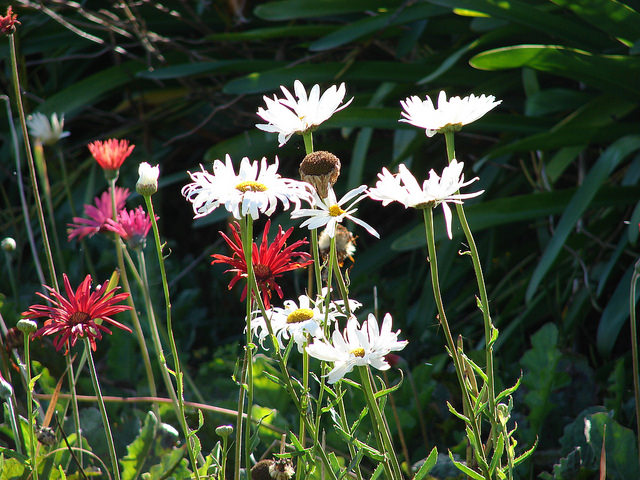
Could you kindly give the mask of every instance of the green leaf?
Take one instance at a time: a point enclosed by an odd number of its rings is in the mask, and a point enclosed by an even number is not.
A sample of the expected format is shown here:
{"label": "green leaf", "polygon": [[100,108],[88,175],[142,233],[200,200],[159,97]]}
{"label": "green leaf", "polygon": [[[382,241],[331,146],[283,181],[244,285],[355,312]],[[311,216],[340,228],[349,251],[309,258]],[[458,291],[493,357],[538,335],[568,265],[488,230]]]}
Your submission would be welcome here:
{"label": "green leaf", "polygon": [[429,472],[436,464],[438,455],[437,449],[438,448],[434,447],[426,459],[413,478],[413,480],[423,480]]}
{"label": "green leaf", "polygon": [[527,303],[531,300],[539,285],[555,261],[578,220],[589,206],[604,182],[608,179],[611,173],[626,156],[640,147],[640,136],[628,136],[620,139],[608,147],[593,166],[578,189],[572,197],[555,229],[554,234],[546,248],[531,277],[525,296]]}
{"label": "green leaf", "polygon": [[618,55],[601,55],[557,45],[519,45],[494,49],[477,54],[470,60],[470,64],[476,68],[484,70],[497,70],[527,67],[561,76],[585,83],[606,92],[625,97],[630,97],[636,100],[640,98],[640,93],[635,80],[640,72],[640,58]]}
{"label": "green leaf", "polygon": [[450,450],[449,452],[449,456],[454,465],[461,471],[470,477],[475,480],[485,480],[483,476],[473,470],[462,463],[455,460]]}
{"label": "green leaf", "polygon": [[186,453],[186,445],[181,446],[183,447],[173,449],[161,456],[160,463],[152,466],[149,470],[150,471],[142,476],[146,480],[163,480],[167,479],[184,480],[191,479],[192,475],[187,466],[188,462],[186,458],[184,458]]}
{"label": "green leaf", "polygon": [[491,474],[495,471],[499,463],[503,453],[504,449],[504,434],[500,434],[498,437],[497,444],[495,448],[491,462],[489,466],[489,470]]}
{"label": "green leaf", "polygon": [[555,37],[559,37],[578,44],[601,47],[611,45],[611,40],[605,35],[593,29],[572,20],[569,15],[560,15],[549,13],[545,7],[540,8],[528,2],[516,0],[503,1],[499,0],[431,0],[431,3],[458,9],[467,9],[471,11],[481,12],[495,18],[506,20],[536,30],[547,36],[551,31]]}
{"label": "green leaf", "polygon": [[284,66],[286,62],[281,62],[270,60],[221,60],[213,61],[179,64],[167,67],[155,69],[151,71],[145,70],[139,71],[135,76],[139,78],[158,80],[164,80],[189,77],[197,75],[214,73],[243,73],[269,69]]}
{"label": "green leaf", "polygon": [[390,8],[395,8],[403,3],[398,0],[354,0],[349,2],[345,2],[340,0],[324,0],[319,2],[315,0],[284,0],[261,4],[254,9],[254,14],[258,17],[267,20],[289,20],[352,13],[360,13],[364,11],[385,11]]}
{"label": "green leaf", "polygon": [[128,83],[131,82],[136,73],[145,68],[143,64],[136,62],[127,62],[120,65],[102,70],[73,84],[50,97],[42,104],[36,110],[47,115],[63,112],[68,114],[77,110],[85,109],[89,106],[94,104],[105,94],[119,88]]}
{"label": "green leaf", "polygon": [[397,10],[386,10],[374,16],[364,18],[347,24],[324,37],[312,43],[309,47],[310,51],[323,51],[338,47],[391,26],[404,24],[421,20],[435,16],[447,12],[443,8],[434,6],[427,3],[416,3],[416,4]]}
{"label": "green leaf", "polygon": [[640,14],[627,5],[621,2],[609,0],[550,0],[555,4],[569,9],[577,16],[599,29],[615,38],[620,38],[625,40],[624,44],[628,46],[640,38]]}
{"label": "green leaf", "polygon": [[119,460],[122,467],[122,480],[134,480],[139,476],[150,453],[152,448],[158,425],[158,421],[152,411],[149,411],[146,416],[142,427],[139,434],[133,442],[127,446],[127,452],[126,456]]}

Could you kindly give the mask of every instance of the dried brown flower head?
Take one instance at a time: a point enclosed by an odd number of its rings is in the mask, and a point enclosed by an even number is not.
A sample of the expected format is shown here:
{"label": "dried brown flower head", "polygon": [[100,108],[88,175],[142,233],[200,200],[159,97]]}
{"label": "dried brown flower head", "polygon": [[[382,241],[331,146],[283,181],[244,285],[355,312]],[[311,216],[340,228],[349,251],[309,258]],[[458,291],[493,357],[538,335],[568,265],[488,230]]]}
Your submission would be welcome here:
{"label": "dried brown flower head", "polygon": [[300,165],[299,169],[300,175],[302,180],[314,186],[320,198],[327,198],[328,194],[328,188],[334,185],[340,174],[341,164],[339,158],[327,151],[316,151],[305,156]]}

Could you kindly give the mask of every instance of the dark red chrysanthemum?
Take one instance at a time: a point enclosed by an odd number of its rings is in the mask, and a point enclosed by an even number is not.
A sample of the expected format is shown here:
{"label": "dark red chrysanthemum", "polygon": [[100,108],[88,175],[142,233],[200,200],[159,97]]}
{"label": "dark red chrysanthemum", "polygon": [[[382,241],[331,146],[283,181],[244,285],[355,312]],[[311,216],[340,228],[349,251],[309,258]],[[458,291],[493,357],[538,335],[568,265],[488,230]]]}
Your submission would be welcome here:
{"label": "dark red chrysanthemum", "polygon": [[[69,241],[76,237],[81,239],[87,236],[92,236],[99,232],[108,231],[107,224],[109,219],[113,219],[111,200],[111,190],[110,188],[99,196],[94,198],[95,205],[84,205],[84,211],[87,218],[79,217],[72,218],[75,223],[68,224],[68,239]],[[118,213],[124,208],[126,199],[129,195],[129,190],[125,188],[115,187],[115,196],[116,210]]]}
{"label": "dark red chrysanthemum", "polygon": [[111,139],[104,141],[94,141],[87,146],[95,159],[104,170],[118,170],[124,161],[131,153],[135,146],[127,140],[122,140]]}
{"label": "dark red chrysanthemum", "polygon": [[0,33],[9,35],[15,33],[15,25],[21,23],[17,19],[17,14],[12,12],[12,7],[8,5],[5,17],[0,15]]}
{"label": "dark red chrysanthemum", "polygon": [[[70,347],[74,346],[79,338],[89,338],[92,350],[96,350],[96,339],[102,339],[102,331],[111,335],[111,331],[103,324],[109,324],[131,333],[130,328],[112,319],[111,316],[132,308],[127,305],[117,304],[129,297],[128,293],[114,294],[118,287],[107,291],[108,280],[91,292],[92,277],[88,274],[74,293],[72,289],[67,276],[63,273],[64,285],[68,299],[48,286],[43,285],[49,292],[49,296],[38,292],[36,293],[52,305],[33,305],[26,311],[21,314],[26,319],[46,318],[44,326],[34,333],[33,337],[54,335],[54,347],[59,351],[64,345],[66,355]],[[96,323],[100,319],[103,323]]]}
{"label": "dark red chrysanthemum", "polygon": [[[275,290],[280,298],[283,298],[283,293],[280,287],[276,282],[276,278],[281,277],[284,272],[290,271],[310,265],[313,261],[309,253],[294,250],[297,248],[308,243],[306,240],[299,240],[286,247],[286,242],[294,230],[293,226],[284,233],[280,225],[277,235],[272,243],[268,244],[268,232],[271,224],[269,219],[265,226],[260,247],[253,243],[252,254],[252,262],[257,284],[261,292],[266,308],[270,307],[271,290]],[[231,257],[214,253],[212,264],[219,263],[225,263],[233,267],[224,272],[232,272],[236,274],[229,283],[228,288],[232,288],[240,278],[247,278],[247,268],[241,239],[239,233],[239,224],[235,221],[231,226],[232,240],[222,232],[220,232],[232,251]],[[240,300],[246,299],[247,288],[246,284]],[[294,261],[294,257],[298,257],[298,261]]]}

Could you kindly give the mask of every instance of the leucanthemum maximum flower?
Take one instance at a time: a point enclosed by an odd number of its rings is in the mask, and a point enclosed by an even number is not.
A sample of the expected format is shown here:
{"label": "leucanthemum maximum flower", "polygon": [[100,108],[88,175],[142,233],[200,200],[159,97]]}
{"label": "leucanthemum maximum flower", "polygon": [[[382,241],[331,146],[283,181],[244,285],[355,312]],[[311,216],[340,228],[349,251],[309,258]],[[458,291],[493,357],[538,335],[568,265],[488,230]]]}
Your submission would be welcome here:
{"label": "leucanthemum maximum flower", "polygon": [[[274,333],[281,348],[285,348],[285,341],[291,338],[295,341],[299,352],[302,353],[304,347],[307,343],[307,334],[313,338],[324,338],[323,327],[325,320],[324,300],[321,296],[313,300],[306,295],[300,295],[297,303],[293,300],[284,300],[284,307],[273,307],[266,312]],[[253,335],[257,336],[262,346],[269,333],[265,318],[261,314],[251,320],[251,327]],[[330,306],[327,317],[329,323],[335,323],[338,316],[344,316],[333,302]]]}
{"label": "leucanthemum maximum flower", "polygon": [[28,117],[27,122],[30,135],[43,144],[48,145],[53,145],[59,140],[70,135],[69,131],[63,131],[64,123],[64,114],[59,118],[55,112],[51,115],[50,119],[42,113],[36,112]]}
{"label": "leucanthemum maximum flower", "polygon": [[330,385],[341,379],[355,367],[369,365],[379,370],[388,370],[390,366],[385,357],[389,352],[402,350],[408,342],[398,340],[399,331],[391,332],[392,322],[391,315],[387,313],[384,318],[380,329],[377,320],[373,314],[369,314],[361,327],[353,316],[349,319],[345,331],[334,330],[331,344],[323,340],[316,340],[305,348],[310,356],[321,360],[334,363],[334,367],[327,375]]}
{"label": "leucanthemum maximum flower", "polygon": [[501,103],[502,101],[496,101],[494,96],[481,95],[479,98],[472,94],[463,98],[455,96],[447,100],[445,91],[440,91],[438,99],[438,108],[434,107],[431,98],[427,95],[425,101],[417,96],[410,97],[400,102],[404,110],[402,114],[403,118],[398,121],[408,123],[426,130],[426,135],[430,137],[438,133],[442,133],[448,129],[458,130],[464,125],[474,122]]}
{"label": "leucanthemum maximum flower", "polygon": [[242,159],[238,174],[236,174],[230,156],[226,155],[225,162],[215,160],[212,173],[207,172],[202,166],[200,172],[188,172],[193,182],[183,187],[182,194],[192,204],[196,219],[207,215],[222,205],[238,220],[249,214],[254,220],[258,218],[260,213],[271,216],[280,201],[286,211],[292,204],[299,209],[301,200],[312,202],[311,186],[307,183],[282,177],[277,173],[279,159],[275,157],[275,163],[269,165],[263,156],[259,167],[257,161],[251,162],[246,156]]}
{"label": "leucanthemum maximum flower", "polygon": [[294,133],[302,134],[315,128],[328,119],[336,112],[345,108],[351,103],[352,99],[341,105],[346,92],[345,84],[341,83],[339,87],[332,86],[320,96],[320,88],[317,84],[313,86],[308,96],[302,83],[298,79],[294,83],[294,92],[297,99],[282,85],[281,89],[286,98],[278,98],[275,94],[273,99],[263,96],[267,109],[260,107],[256,113],[268,124],[256,124],[257,129],[278,134],[279,147],[284,145]]}
{"label": "leucanthemum maximum flower", "polygon": [[368,193],[369,197],[386,205],[393,201],[401,202],[405,207],[422,208],[435,208],[442,203],[448,237],[452,239],[451,223],[452,219],[452,213],[448,203],[455,203],[462,204],[465,199],[472,198],[482,194],[484,190],[472,193],[464,194],[459,193],[460,189],[478,180],[478,176],[466,182],[462,172],[464,163],[453,159],[450,164],[444,169],[440,178],[433,169],[430,170],[428,179],[424,181],[422,187],[418,183],[414,177],[404,164],[399,164],[399,171],[398,175],[393,175],[385,168],[378,175],[379,179],[375,187],[370,189]]}
{"label": "leucanthemum maximum flower", "polygon": [[316,229],[322,226],[326,226],[326,233],[330,238],[334,237],[337,225],[347,218],[366,229],[369,233],[377,238],[380,238],[378,233],[375,229],[365,222],[353,216],[357,209],[353,206],[369,195],[364,193],[367,189],[367,185],[362,185],[345,194],[338,202],[336,196],[332,188],[328,188],[328,197],[322,200],[315,191],[313,195],[314,199],[315,209],[302,209],[294,210],[291,214],[291,218],[296,218],[309,217],[299,226],[303,227],[307,226],[311,230]]}
{"label": "leucanthemum maximum flower", "polygon": [[114,320],[112,316],[123,311],[130,310],[130,306],[118,303],[128,298],[129,293],[116,293],[117,287],[107,291],[108,280],[92,291],[91,287],[92,279],[88,274],[74,293],[66,274],[63,275],[66,297],[48,286],[44,285],[49,294],[35,293],[44,299],[49,305],[33,305],[26,311],[21,314],[26,319],[46,318],[44,325],[32,335],[36,337],[54,335],[54,347],[59,350],[64,346],[66,355],[70,347],[74,346],[78,339],[88,338],[92,349],[96,351],[96,340],[102,339],[102,333],[112,334],[105,325],[111,325],[126,331],[131,332],[130,328]]}

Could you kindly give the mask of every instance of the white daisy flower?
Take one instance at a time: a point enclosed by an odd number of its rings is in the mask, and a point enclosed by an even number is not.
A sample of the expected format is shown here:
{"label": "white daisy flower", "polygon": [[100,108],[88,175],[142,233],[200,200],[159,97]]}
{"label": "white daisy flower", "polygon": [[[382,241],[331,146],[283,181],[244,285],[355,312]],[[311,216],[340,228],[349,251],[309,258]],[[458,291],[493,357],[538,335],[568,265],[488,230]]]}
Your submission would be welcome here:
{"label": "white daisy flower", "polygon": [[248,214],[255,220],[262,213],[269,216],[274,212],[279,200],[286,211],[293,202],[297,210],[302,199],[310,203],[314,200],[311,192],[312,188],[308,183],[281,177],[277,172],[278,164],[277,156],[274,164],[268,165],[267,160],[263,157],[259,168],[257,161],[250,161],[246,156],[242,159],[238,175],[235,171],[230,156],[226,155],[225,162],[215,160],[212,173],[207,172],[201,165],[202,172],[188,172],[193,182],[183,187],[182,194],[192,204],[196,219],[207,215],[222,204],[237,220]]}
{"label": "white daisy flower", "polygon": [[410,97],[400,102],[404,110],[401,114],[404,118],[398,121],[408,123],[426,130],[426,135],[430,137],[447,129],[459,130],[464,125],[474,122],[501,103],[502,101],[496,101],[494,96],[481,95],[479,98],[472,94],[467,97],[462,98],[455,96],[447,100],[445,91],[441,91],[438,98],[438,105],[436,109],[428,95],[424,101],[417,96]]}
{"label": "white daisy flower", "polygon": [[38,112],[28,116],[27,123],[29,129],[29,133],[38,141],[46,145],[53,145],[60,139],[70,135],[68,131],[63,131],[64,119],[64,114],[59,119],[56,113],[52,113],[50,121],[44,114]]}
{"label": "white daisy flower", "polygon": [[308,354],[323,361],[334,363],[334,367],[327,376],[330,384],[335,383],[342,378],[356,366],[370,365],[380,370],[386,370],[391,368],[384,356],[393,351],[402,350],[408,342],[398,340],[399,331],[391,332],[392,316],[387,313],[383,320],[382,328],[378,329],[378,323],[374,315],[370,314],[361,327],[354,316],[350,318],[343,334],[337,328],[332,334],[332,345],[319,338],[305,348]]}
{"label": "white daisy flower", "polygon": [[[316,229],[322,226],[326,226],[326,234],[330,237],[334,237],[337,224],[342,222],[346,218],[363,227],[371,234],[377,238],[380,238],[376,230],[368,224],[352,215],[358,209],[352,207],[367,195],[365,192],[367,188],[365,184],[350,191],[337,202],[335,193],[332,188],[328,188],[328,197],[322,200],[315,191],[313,192],[315,209],[302,209],[294,210],[291,214],[291,218],[310,217],[302,223],[301,227],[307,226],[311,230]],[[355,197],[355,199],[347,206],[344,205]]]}
{"label": "white daisy flower", "polygon": [[[284,300],[284,308],[274,307],[266,312],[271,323],[272,329],[281,348],[285,348],[286,340],[293,338],[301,354],[306,343],[308,335],[314,338],[324,338],[325,311],[323,300],[320,296],[314,301],[305,295],[300,295],[297,303],[292,300]],[[269,332],[263,315],[259,315],[251,321],[251,328],[254,335],[258,337],[261,345],[268,336]],[[339,316],[346,317],[338,309],[335,304],[331,303],[328,311],[327,318],[329,323],[335,323]]]}
{"label": "white daisy flower", "polygon": [[334,113],[347,107],[353,99],[342,105],[346,90],[344,82],[337,88],[334,84],[320,96],[320,88],[317,84],[313,86],[308,97],[302,83],[298,79],[294,83],[294,92],[297,99],[283,86],[280,87],[286,98],[280,99],[274,95],[273,99],[263,96],[267,109],[260,107],[256,113],[268,124],[256,124],[257,128],[267,132],[278,133],[279,146],[284,145],[294,133],[302,134],[318,126],[331,117]]}
{"label": "white daisy flower", "polygon": [[386,205],[393,201],[398,201],[407,207],[420,208],[434,208],[442,204],[448,236],[452,240],[452,233],[451,226],[452,214],[448,203],[455,203],[462,204],[465,199],[472,198],[482,194],[484,190],[472,193],[464,194],[459,193],[460,189],[478,180],[478,176],[466,182],[462,172],[464,163],[453,159],[449,165],[442,171],[442,177],[438,176],[433,169],[430,170],[428,179],[424,181],[422,187],[418,183],[414,177],[404,164],[399,164],[399,173],[395,176],[391,175],[386,168],[378,175],[379,179],[375,187],[370,189],[368,193],[370,198],[381,201]]}

